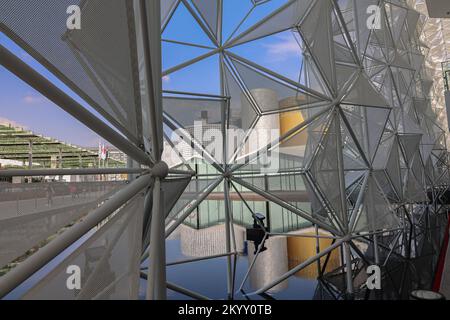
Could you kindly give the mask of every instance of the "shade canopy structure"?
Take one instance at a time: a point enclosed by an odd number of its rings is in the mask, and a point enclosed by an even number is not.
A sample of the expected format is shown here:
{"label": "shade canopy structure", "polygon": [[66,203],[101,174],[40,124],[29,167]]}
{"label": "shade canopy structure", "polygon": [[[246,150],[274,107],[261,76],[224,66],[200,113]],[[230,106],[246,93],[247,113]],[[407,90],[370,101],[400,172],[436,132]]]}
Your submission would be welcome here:
{"label": "shade canopy structure", "polygon": [[[70,95],[27,65],[7,48],[0,46],[1,65],[129,156],[127,183],[86,186],[97,193],[73,203],[61,202],[61,208],[27,207],[27,199],[20,199],[26,215],[0,217],[0,262],[7,265],[44,240],[45,244],[0,278],[0,297],[8,294],[50,262],[56,264],[20,297],[27,299],[137,299],[141,278],[145,280],[146,299],[165,299],[169,289],[199,300],[207,296],[168,280],[167,271],[172,265],[221,258],[226,266],[225,297],[232,299],[251,281],[253,290],[245,296],[273,294],[290,278],[317,263],[318,294],[324,290],[336,299],[368,297],[364,269],[370,265],[389,266],[393,263],[431,255],[426,239],[433,238],[436,250],[440,245],[447,219],[446,196],[449,184],[446,135],[439,123],[426,71],[427,47],[421,37],[424,17],[405,0],[269,0],[265,1],[189,0],[132,0],[37,1],[26,2],[7,0],[0,2],[0,30],[49,71],[91,108],[86,108]],[[254,227],[264,234],[259,246],[256,242],[246,273],[237,280],[236,264],[243,251],[243,229]],[[166,261],[166,240],[177,234],[199,245],[182,247],[191,259],[175,262]],[[298,261],[292,265],[277,263],[265,269],[258,264],[270,254],[270,244],[284,246]],[[82,276],[81,289],[68,291],[66,285],[67,267],[78,265]],[[80,8],[81,29],[67,30],[67,7],[75,4]],[[318,242],[309,258],[295,253],[313,242],[296,242],[294,238],[313,238]],[[14,247],[7,241],[10,234],[30,240]],[[16,189],[1,197],[0,206],[7,208]],[[49,188],[61,187],[56,182],[40,192],[48,197]],[[72,225],[51,240],[47,239],[68,224]],[[96,174],[81,168],[71,174]],[[376,9],[374,17],[367,14],[369,5]],[[34,222],[43,228],[32,228]]]}

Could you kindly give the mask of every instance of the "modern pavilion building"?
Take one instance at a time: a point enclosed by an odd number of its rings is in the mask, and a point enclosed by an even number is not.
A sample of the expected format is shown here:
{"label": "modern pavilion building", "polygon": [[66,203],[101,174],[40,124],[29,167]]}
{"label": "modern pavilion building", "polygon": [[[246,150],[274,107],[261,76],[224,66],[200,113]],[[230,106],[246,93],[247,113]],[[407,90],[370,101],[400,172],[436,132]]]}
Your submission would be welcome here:
{"label": "modern pavilion building", "polygon": [[[81,165],[0,170],[0,177],[34,177],[36,182],[26,185],[0,183],[0,298],[9,299],[262,299],[408,299],[413,290],[433,290],[449,296],[445,265],[438,260],[447,249],[449,192],[448,129],[441,62],[450,32],[433,33],[436,23],[447,24],[447,20],[430,21],[425,1],[405,0],[45,0],[1,0],[0,5],[0,31],[8,40],[8,45],[0,43],[0,71],[11,73],[128,156],[126,166],[93,167]],[[45,176],[104,176],[126,174],[126,181],[88,180],[67,183],[58,180],[41,184],[37,178]],[[370,290],[368,267],[380,267],[380,290]],[[16,53],[20,48],[57,80],[44,76]],[[81,277],[79,287],[67,287],[67,271],[74,266]]]}

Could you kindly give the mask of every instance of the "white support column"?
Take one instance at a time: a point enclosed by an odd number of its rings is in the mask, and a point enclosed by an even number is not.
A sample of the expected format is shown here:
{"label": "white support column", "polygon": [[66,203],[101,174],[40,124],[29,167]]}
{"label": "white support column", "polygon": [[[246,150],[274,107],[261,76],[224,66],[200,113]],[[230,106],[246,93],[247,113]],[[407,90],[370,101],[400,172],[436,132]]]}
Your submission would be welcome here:
{"label": "white support column", "polygon": [[147,300],[164,300],[167,298],[166,285],[166,267],[165,226],[164,203],[164,193],[162,189],[161,183],[168,174],[169,170],[167,164],[163,162],[158,162],[152,169],[151,173],[154,179],[153,190],[153,200],[151,220],[150,239],[150,243],[148,251],[149,261],[147,288],[146,296]]}
{"label": "white support column", "polygon": [[167,298],[166,293],[166,269],[165,246],[165,221],[163,211],[164,202],[160,178],[156,176],[153,189],[153,203],[151,223],[149,254],[149,262],[147,288],[147,300],[164,300]]}
{"label": "white support column", "polygon": [[[229,180],[224,178],[225,212],[225,226],[226,248],[226,253],[228,254],[231,253],[231,228],[233,228],[231,221],[230,199],[229,192]],[[233,298],[233,279],[234,275],[232,269],[232,265],[231,256],[227,255],[227,290],[228,298],[231,299]]]}

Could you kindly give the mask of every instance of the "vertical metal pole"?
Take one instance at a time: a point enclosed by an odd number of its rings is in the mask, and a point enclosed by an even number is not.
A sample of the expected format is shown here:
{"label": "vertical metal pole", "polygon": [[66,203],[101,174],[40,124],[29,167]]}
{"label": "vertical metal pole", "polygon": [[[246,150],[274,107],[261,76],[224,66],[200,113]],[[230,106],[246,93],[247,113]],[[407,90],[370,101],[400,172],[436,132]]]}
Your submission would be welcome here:
{"label": "vertical metal pole", "polygon": [[[33,153],[32,149],[33,143],[31,139],[28,142],[28,169],[32,170],[33,160]],[[32,183],[32,176],[30,176],[28,182],[31,183]]]}
{"label": "vertical metal pole", "polygon": [[[380,267],[379,251],[377,234],[374,234],[373,237],[373,244],[374,256],[375,264]],[[380,294],[379,290],[376,290],[375,293],[375,297],[378,299],[382,299],[382,297],[380,295]]]}
{"label": "vertical metal pole", "polygon": [[167,288],[166,281],[167,283],[166,270],[166,250],[165,226],[164,203],[164,191],[160,187],[159,210],[159,221],[158,228],[159,233],[157,234],[159,243],[159,262],[157,271],[154,278],[159,280],[155,289],[156,291],[156,300],[167,300]]}
{"label": "vertical metal pole", "polygon": [[[150,119],[149,123],[152,140],[152,153],[157,163],[161,162],[162,146],[160,139],[162,135],[161,129],[162,115],[161,104],[162,100],[161,93],[161,72],[160,67],[161,63],[160,40],[160,0],[153,1],[141,0],[138,2],[140,15],[140,25],[142,34],[143,48],[143,56],[145,64],[146,77],[145,75],[147,92],[149,103],[149,113]],[[161,189],[161,177],[155,177],[153,189],[153,202],[150,231],[149,260],[147,291],[147,300],[164,300],[167,298],[166,291],[166,268],[165,245],[165,228],[164,205],[163,193]],[[148,13],[152,16],[148,20]],[[157,48],[150,47],[157,44]]]}
{"label": "vertical metal pole", "polygon": [[33,144],[32,140],[29,140],[28,147],[28,151],[29,155],[28,157],[29,161],[28,166],[29,169],[32,169],[33,157],[33,153],[32,148]]}
{"label": "vertical metal pole", "polygon": [[373,237],[373,244],[374,254],[375,264],[378,265],[380,264],[379,255],[377,234],[374,234]]}
{"label": "vertical metal pole", "polygon": [[229,299],[233,299],[234,292],[232,292],[233,280],[233,276],[231,258],[230,254],[231,252],[231,238],[230,231],[232,227],[230,223],[230,212],[229,203],[230,199],[229,194],[229,180],[224,178],[224,183],[225,205],[225,229],[226,243],[227,263],[227,293]]}
{"label": "vertical metal pole", "polygon": [[343,243],[344,249],[344,256],[346,267],[346,283],[347,293],[349,298],[352,298],[353,292],[352,268],[351,254],[350,251],[350,243],[347,241]]}
{"label": "vertical metal pole", "polygon": [[[350,231],[349,221],[347,215],[347,210],[345,194],[345,181],[343,155],[343,151],[341,135],[340,117],[338,107],[335,107],[335,129],[337,152],[337,159],[339,182],[340,186],[341,206],[341,217],[344,223],[344,232],[348,235]],[[350,245],[346,240],[343,245],[344,255],[344,262],[346,265],[346,274],[347,294],[351,297],[353,293],[352,268],[351,262]]]}
{"label": "vertical metal pole", "polygon": [[[225,211],[225,229],[226,243],[227,263],[227,295],[229,300],[234,298],[233,286],[234,282],[234,275],[231,258],[231,236],[230,232],[233,227],[230,222],[231,221],[230,214],[230,191],[229,193],[230,181],[228,176],[224,181]],[[221,103],[222,121],[221,125],[222,133],[222,152],[223,170],[226,174],[229,170],[228,161],[228,137],[227,133],[229,116],[230,99],[225,100],[227,101]],[[221,94],[223,97],[225,93],[224,70],[224,57],[222,52],[220,55],[220,65],[219,69],[220,77],[220,86]],[[221,2],[220,4],[220,10],[222,9]],[[221,16],[221,11],[218,13]],[[220,16],[219,21],[222,21]],[[221,37],[221,32],[218,36]]]}
{"label": "vertical metal pole", "polygon": [[[139,163],[138,163],[131,158],[132,157],[127,157],[127,168],[138,168],[140,167]],[[133,174],[128,174],[128,180],[131,181],[135,180],[137,176],[134,172]]]}
{"label": "vertical metal pole", "polygon": [[166,268],[165,245],[165,221],[163,211],[163,193],[161,189],[161,183],[160,178],[156,177],[155,180],[153,190],[153,202],[150,237],[148,278],[147,287],[147,300],[164,300],[167,298],[166,293]]}
{"label": "vertical metal pole", "polygon": [[[195,179],[195,192],[198,194],[201,190],[199,178],[197,175],[199,172],[199,167],[197,163],[195,163],[195,170],[196,176],[192,178]],[[195,210],[196,212],[196,224],[197,230],[199,230],[201,221],[200,220],[200,214],[198,206],[197,206]],[[209,224],[209,221],[208,222]]]}
{"label": "vertical metal pole", "polygon": [[[319,254],[320,252],[320,246],[319,231],[318,227],[316,224],[314,225],[316,237],[316,254]],[[321,262],[319,258],[317,261],[318,276],[322,276],[322,273]]]}
{"label": "vertical metal pole", "polygon": [[218,0],[218,12],[217,16],[218,20],[217,36],[217,40],[218,44],[222,46],[223,42],[223,30],[222,26],[223,22],[223,0]]}
{"label": "vertical metal pole", "polygon": [[[62,157],[62,148],[59,148],[59,161],[58,165],[61,170],[63,168]],[[60,175],[59,177],[59,181],[62,181],[62,177],[64,176]]]}
{"label": "vertical metal pole", "polygon": [[[146,84],[150,108],[149,111],[150,120],[149,122],[152,139],[152,152],[157,163],[161,160],[162,146],[160,143],[161,132],[159,127],[160,125],[159,121],[162,121],[162,113],[160,103],[160,83],[161,79],[159,67],[160,63],[160,49],[158,46],[158,50],[151,50],[150,41],[154,40],[160,44],[160,4],[159,0],[148,1],[146,0],[140,0],[139,5],[141,29],[143,40],[143,54],[146,70]],[[157,61],[158,68],[156,70],[153,61]],[[148,18],[148,13],[152,13],[150,21]],[[154,25],[158,26],[156,30]],[[152,53],[157,56],[152,56]]]}
{"label": "vertical metal pole", "polygon": [[[269,201],[265,201],[266,207],[266,218],[267,228],[266,228],[270,233],[271,229],[271,224],[270,207],[270,203]],[[269,192],[269,182],[267,174],[265,174],[264,177],[264,190],[267,192]]]}
{"label": "vertical metal pole", "polygon": [[345,186],[345,175],[344,171],[343,150],[341,132],[340,117],[338,107],[335,107],[334,114],[335,120],[334,118],[335,124],[335,133],[337,157],[337,167],[339,183],[340,195],[340,211],[341,209],[340,217],[344,225],[344,229],[345,233],[349,233],[349,226],[346,207]]}

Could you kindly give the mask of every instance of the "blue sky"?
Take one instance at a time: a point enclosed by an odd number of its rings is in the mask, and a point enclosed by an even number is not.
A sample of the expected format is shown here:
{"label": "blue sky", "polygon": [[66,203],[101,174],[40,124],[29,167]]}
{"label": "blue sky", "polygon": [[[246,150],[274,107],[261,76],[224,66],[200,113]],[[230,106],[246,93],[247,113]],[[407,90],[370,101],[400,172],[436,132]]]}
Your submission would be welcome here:
{"label": "blue sky", "polygon": [[[75,119],[67,114],[19,79],[0,66],[0,123],[11,123],[44,135],[53,137],[63,141],[83,146],[96,146],[99,140],[98,136]],[[287,31],[252,43],[236,47],[231,51],[295,80],[301,62],[298,47],[291,33]],[[164,89],[219,94],[219,68],[217,55],[211,57],[163,78]],[[182,6],[177,9],[172,20],[163,34],[164,39],[183,41],[209,46],[213,46],[207,37],[186,9]],[[6,47],[94,113],[98,114],[55,77],[3,34],[0,32],[0,43]],[[209,51],[208,49],[200,49],[181,45],[164,43],[162,48],[163,54],[163,70],[193,58]],[[224,38],[227,39],[251,7],[251,0],[224,0]],[[277,8],[288,0],[273,0],[265,4],[257,7],[239,29],[236,34],[240,33]]]}
{"label": "blue sky", "polygon": [[[9,123],[15,126],[21,127],[49,137],[55,138],[62,141],[75,144],[82,146],[98,146],[99,137],[95,133],[48,100],[38,92],[4,68],[0,65],[0,123],[5,124]],[[7,38],[4,34],[0,33],[0,43],[19,57],[28,64],[65,91],[91,111],[100,116],[82,100],[24,51]]]}

